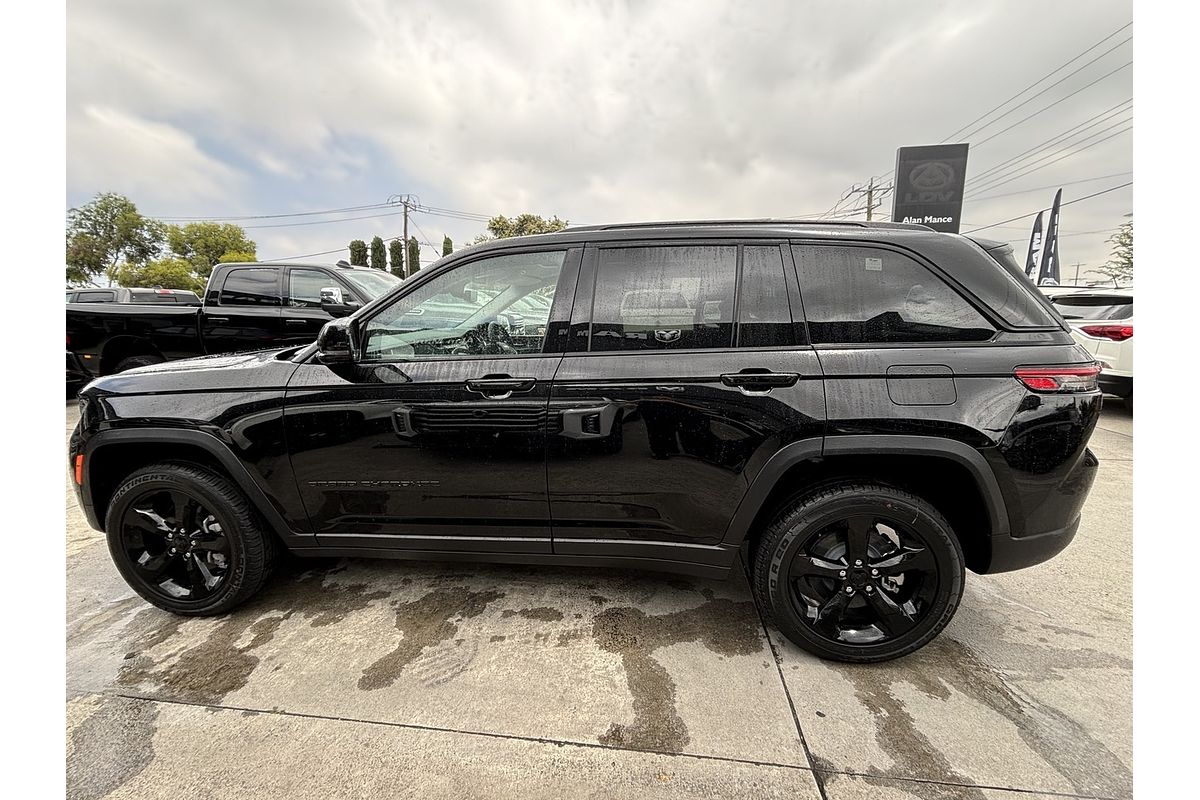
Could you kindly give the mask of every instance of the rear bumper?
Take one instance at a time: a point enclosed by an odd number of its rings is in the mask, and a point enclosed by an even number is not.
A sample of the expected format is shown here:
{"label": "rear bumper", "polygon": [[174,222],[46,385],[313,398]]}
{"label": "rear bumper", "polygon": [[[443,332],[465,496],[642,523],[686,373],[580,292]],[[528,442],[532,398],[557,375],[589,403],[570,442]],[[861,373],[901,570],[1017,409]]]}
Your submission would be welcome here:
{"label": "rear bumper", "polygon": [[991,559],[987,573],[1007,572],[1035,565],[1048,560],[1066,548],[1074,538],[1082,518],[1077,516],[1070,524],[1062,528],[1019,538],[1003,535],[993,537]]}

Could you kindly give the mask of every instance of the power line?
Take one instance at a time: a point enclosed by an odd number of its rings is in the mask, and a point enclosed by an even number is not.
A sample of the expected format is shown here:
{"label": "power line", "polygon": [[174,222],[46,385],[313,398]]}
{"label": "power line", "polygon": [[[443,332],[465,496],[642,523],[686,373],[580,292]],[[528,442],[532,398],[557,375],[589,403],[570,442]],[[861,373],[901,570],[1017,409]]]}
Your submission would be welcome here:
{"label": "power line", "polygon": [[[1031,217],[1047,209],[1039,209],[1032,212],[977,228],[963,232],[968,234],[1003,225],[1007,223]],[[1116,186],[1073,200],[1061,203],[1060,208],[1105,194],[1130,186],[1134,182],[1130,181],[1123,184]]]}
{"label": "power line", "polygon": [[267,214],[216,216],[162,216],[146,215],[161,221],[228,221],[281,218],[323,215],[338,213],[347,213],[357,211],[388,207],[387,203],[381,203],[315,211]]}
{"label": "power line", "polygon": [[[1129,127],[1122,129],[1092,143],[1061,155],[1053,160],[1039,166],[1026,165],[1032,167],[1014,175],[1009,175],[1005,179],[990,183],[985,186],[977,187],[974,191],[984,191],[996,188],[1028,175],[1046,168],[1058,162],[1103,143],[1117,136],[1132,131],[1132,124]],[[1088,139],[1075,144],[1080,145]]]}
{"label": "power line", "polygon": [[242,226],[245,230],[271,228],[279,228],[296,227],[316,225],[333,224],[366,219],[371,219],[401,215],[404,212],[388,212],[383,213],[326,220],[320,220],[301,222]]}
{"label": "power line", "polygon": [[1012,96],[962,127],[942,140],[942,144],[957,136],[994,112],[1047,79],[1076,61],[1122,31],[1130,27],[1132,22],[1126,24],[1109,34],[1062,65],[1046,74],[1031,84],[1027,86]]}
{"label": "power line", "polygon": [[1122,177],[1133,174],[1132,172],[1123,172],[1073,181],[1063,182],[1005,193],[965,199],[963,203],[978,202],[990,199],[995,199],[1058,188],[1106,179],[1118,177]]}

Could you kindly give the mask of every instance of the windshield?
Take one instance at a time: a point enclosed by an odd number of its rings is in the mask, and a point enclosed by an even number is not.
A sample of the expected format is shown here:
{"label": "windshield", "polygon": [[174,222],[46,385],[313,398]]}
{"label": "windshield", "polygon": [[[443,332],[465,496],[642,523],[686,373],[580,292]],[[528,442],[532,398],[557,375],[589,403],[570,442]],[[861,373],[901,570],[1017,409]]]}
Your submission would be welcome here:
{"label": "windshield", "polygon": [[1120,320],[1133,318],[1133,297],[1105,295],[1099,296],[1062,295],[1051,300],[1066,320]]}
{"label": "windshield", "polygon": [[365,295],[368,300],[373,300],[389,291],[400,283],[401,279],[389,273],[378,270],[372,270],[368,269],[356,270],[343,269],[338,271],[338,275],[344,278]]}

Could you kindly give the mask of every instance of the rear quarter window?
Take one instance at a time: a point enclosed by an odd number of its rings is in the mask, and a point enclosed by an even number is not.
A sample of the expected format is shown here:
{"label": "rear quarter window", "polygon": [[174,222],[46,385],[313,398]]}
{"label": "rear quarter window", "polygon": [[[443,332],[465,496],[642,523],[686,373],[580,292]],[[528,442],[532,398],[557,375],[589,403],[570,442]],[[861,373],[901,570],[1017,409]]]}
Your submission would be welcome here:
{"label": "rear quarter window", "polygon": [[865,246],[825,245],[794,245],[793,249],[810,337],[813,344],[905,343],[986,341],[995,334],[995,330],[983,315],[951,287],[923,265],[906,255],[890,250]]}

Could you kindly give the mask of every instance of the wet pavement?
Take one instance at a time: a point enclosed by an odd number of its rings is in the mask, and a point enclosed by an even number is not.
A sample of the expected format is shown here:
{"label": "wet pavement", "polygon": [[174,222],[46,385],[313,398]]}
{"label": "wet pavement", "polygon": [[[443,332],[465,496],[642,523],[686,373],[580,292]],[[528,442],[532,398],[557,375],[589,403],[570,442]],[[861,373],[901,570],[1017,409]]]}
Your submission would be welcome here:
{"label": "wet pavement", "polygon": [[[864,667],[820,662],[763,626],[742,573],[725,583],[630,571],[354,560],[289,562],[258,598],[223,619],[182,619],[150,607],[129,591],[112,566],[102,534],[89,529],[67,488],[67,781],[69,797],[641,797],[936,798],[1125,797],[1131,796],[1131,536],[1132,418],[1115,404],[1106,410],[1091,444],[1102,463],[1075,543],[1056,559],[1028,570],[997,576],[968,576],[966,596],[954,621],[933,644],[900,661]],[[68,405],[68,432],[77,417]]]}

